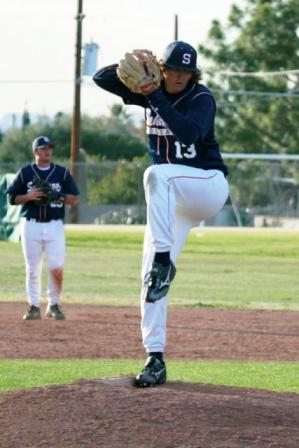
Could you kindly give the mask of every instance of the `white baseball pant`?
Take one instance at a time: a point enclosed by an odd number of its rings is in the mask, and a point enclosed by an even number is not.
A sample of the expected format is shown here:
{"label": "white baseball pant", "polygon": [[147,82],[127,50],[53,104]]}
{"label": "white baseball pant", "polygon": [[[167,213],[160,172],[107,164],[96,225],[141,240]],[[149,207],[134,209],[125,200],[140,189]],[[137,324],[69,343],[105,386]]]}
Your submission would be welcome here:
{"label": "white baseball pant", "polygon": [[[170,251],[171,260],[175,262],[185,242],[192,227],[198,226],[201,221],[212,217],[220,211],[227,200],[229,188],[228,183],[222,171],[216,170],[206,170],[175,164],[152,165],[144,172],[144,187],[147,206],[147,224],[144,238],[142,272],[142,283],[146,273],[150,271],[155,252],[165,252]],[[145,295],[146,289],[142,286],[141,297],[141,328],[143,344],[147,352],[164,352],[166,343],[167,307],[167,296],[154,303],[145,303]]]}
{"label": "white baseball pant", "polygon": [[63,276],[63,271],[65,260],[65,238],[63,220],[55,220],[45,223],[36,222],[35,220],[22,220],[21,233],[21,238],[26,270],[26,284],[27,298],[29,305],[39,306],[41,298],[41,283],[42,261],[43,252],[47,256],[48,274],[48,286],[47,290],[48,304],[53,305],[59,303],[62,286]]}

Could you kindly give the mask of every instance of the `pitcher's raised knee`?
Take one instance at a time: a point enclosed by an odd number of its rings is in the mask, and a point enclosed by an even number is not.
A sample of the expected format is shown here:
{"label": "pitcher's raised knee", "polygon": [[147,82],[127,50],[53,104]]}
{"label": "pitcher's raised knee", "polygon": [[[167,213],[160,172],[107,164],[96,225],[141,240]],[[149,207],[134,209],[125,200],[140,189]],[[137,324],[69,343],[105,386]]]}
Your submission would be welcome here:
{"label": "pitcher's raised knee", "polygon": [[149,167],[145,170],[143,179],[144,187],[148,186],[152,189],[150,190],[155,190],[159,184],[163,182],[167,182],[169,177],[169,173],[165,168],[165,164],[160,164],[162,165],[153,165]]}

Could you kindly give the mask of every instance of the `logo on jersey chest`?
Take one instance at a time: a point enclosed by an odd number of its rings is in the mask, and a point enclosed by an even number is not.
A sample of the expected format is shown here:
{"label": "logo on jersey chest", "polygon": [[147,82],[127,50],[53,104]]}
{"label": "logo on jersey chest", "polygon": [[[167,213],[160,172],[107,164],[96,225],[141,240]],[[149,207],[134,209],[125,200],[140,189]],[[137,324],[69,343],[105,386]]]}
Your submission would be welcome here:
{"label": "logo on jersey chest", "polygon": [[153,135],[168,136],[173,135],[172,131],[169,128],[163,119],[158,115],[153,115],[152,111],[149,109],[147,109],[146,114],[146,133],[149,135]]}
{"label": "logo on jersey chest", "polygon": [[146,112],[146,126],[151,127],[157,127],[166,128],[167,126],[164,120],[158,115],[153,115],[150,109],[147,109]]}
{"label": "logo on jersey chest", "polygon": [[[51,187],[53,191],[55,191],[60,192],[62,188],[60,183],[56,182],[52,183],[49,182],[49,184]],[[33,181],[29,181],[28,183],[27,181],[27,191],[33,190],[32,189],[34,186]]]}

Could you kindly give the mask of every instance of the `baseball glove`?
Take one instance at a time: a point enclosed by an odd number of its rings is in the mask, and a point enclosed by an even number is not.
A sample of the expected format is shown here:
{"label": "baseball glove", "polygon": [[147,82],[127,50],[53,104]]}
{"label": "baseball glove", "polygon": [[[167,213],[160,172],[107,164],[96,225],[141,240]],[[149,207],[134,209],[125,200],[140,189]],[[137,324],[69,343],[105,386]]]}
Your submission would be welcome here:
{"label": "baseball glove", "polygon": [[136,49],[129,53],[126,53],[123,59],[121,59],[117,68],[117,75],[124,85],[132,92],[141,94],[145,93],[145,89],[150,85],[154,85],[157,89],[161,83],[161,73],[159,63],[151,51],[148,50]]}
{"label": "baseball glove", "polygon": [[50,184],[46,181],[40,178],[35,176],[33,180],[33,187],[39,189],[43,192],[43,197],[40,199],[34,202],[38,205],[48,206],[51,202],[57,201],[61,198],[62,194],[58,192],[53,190]]}

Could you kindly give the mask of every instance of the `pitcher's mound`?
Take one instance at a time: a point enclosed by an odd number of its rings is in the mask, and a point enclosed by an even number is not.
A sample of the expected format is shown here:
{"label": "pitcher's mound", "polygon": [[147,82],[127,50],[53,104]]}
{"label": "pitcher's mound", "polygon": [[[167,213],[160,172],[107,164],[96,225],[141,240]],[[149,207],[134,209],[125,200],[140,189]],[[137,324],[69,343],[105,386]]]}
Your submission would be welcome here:
{"label": "pitcher's mound", "polygon": [[89,381],[80,381],[72,384],[37,388],[25,391],[11,392],[0,395],[1,414],[0,419],[1,448],[41,447],[54,448],[99,448],[219,448],[299,448],[299,396],[294,394],[286,394],[190,383],[170,383],[155,388],[141,389],[132,386],[132,378],[124,378],[107,378]]}

